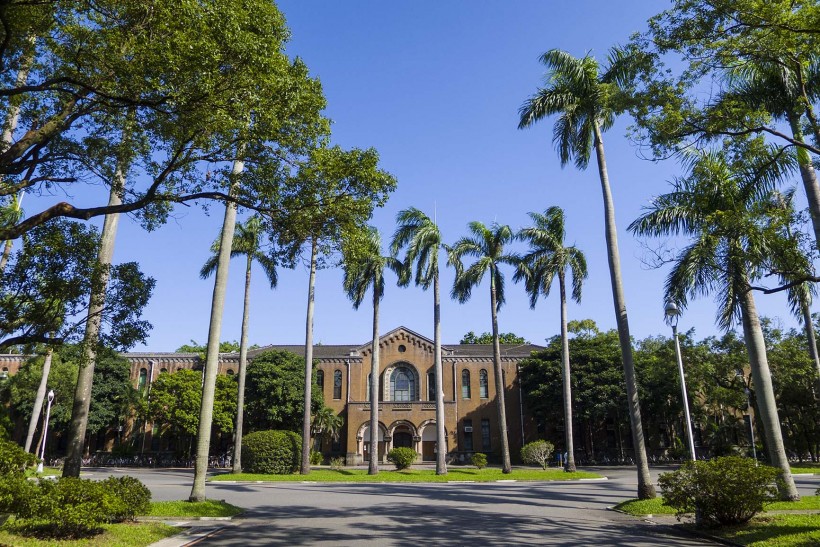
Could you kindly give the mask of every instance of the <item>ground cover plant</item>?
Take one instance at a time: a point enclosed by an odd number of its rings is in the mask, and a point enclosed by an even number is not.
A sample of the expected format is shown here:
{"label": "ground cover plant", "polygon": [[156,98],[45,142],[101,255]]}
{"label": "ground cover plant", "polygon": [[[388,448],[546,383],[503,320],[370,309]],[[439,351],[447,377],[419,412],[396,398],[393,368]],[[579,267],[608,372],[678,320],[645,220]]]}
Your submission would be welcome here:
{"label": "ground cover plant", "polygon": [[742,525],[714,529],[711,533],[717,536],[730,540],[735,543],[751,547],[775,546],[780,547],[802,547],[820,544],[820,514],[780,514],[776,515],[761,515]]}
{"label": "ground cover plant", "polygon": [[92,537],[73,539],[62,539],[57,543],[54,538],[48,537],[43,538],[29,536],[27,530],[19,521],[12,520],[0,528],[0,545],[12,545],[16,547],[53,547],[57,545],[61,547],[143,547],[179,533],[179,529],[160,522],[103,524],[100,533]]}
{"label": "ground cover plant", "polygon": [[[656,515],[666,514],[673,515],[677,512],[674,508],[664,503],[662,496],[651,500],[645,500],[631,499],[617,504],[614,508],[629,514],[637,516]],[[763,507],[764,511],[797,511],[820,510],[820,496],[802,496],[799,501],[777,501],[765,503]]]}
{"label": "ground cover plant", "polygon": [[201,502],[179,501],[168,501],[152,502],[149,510],[146,516],[155,517],[231,517],[240,514],[243,510],[241,508],[228,503],[223,500],[206,500]]}
{"label": "ground cover plant", "polygon": [[465,481],[486,482],[501,480],[534,481],[574,480],[583,479],[601,479],[601,475],[589,472],[582,472],[567,474],[561,469],[550,469],[545,471],[540,469],[513,469],[511,473],[504,474],[500,468],[492,467],[483,469],[467,468],[450,468],[447,475],[436,475],[434,469],[412,469],[383,471],[376,475],[368,475],[366,469],[313,469],[310,475],[293,474],[277,475],[252,474],[248,473],[217,475],[209,480],[216,481],[300,482],[304,481],[317,482],[451,482]]}

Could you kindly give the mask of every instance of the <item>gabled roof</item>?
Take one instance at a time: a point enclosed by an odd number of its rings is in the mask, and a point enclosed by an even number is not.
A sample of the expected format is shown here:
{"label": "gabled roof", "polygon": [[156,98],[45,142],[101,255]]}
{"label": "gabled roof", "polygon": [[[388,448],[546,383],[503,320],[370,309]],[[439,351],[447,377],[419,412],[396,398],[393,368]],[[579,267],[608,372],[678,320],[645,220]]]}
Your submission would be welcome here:
{"label": "gabled roof", "polygon": [[[434,352],[434,341],[411,330],[405,327],[400,326],[379,337],[380,347],[399,342],[403,342],[421,347],[427,351]],[[369,355],[373,341],[369,341],[361,345],[355,349],[362,355]]]}

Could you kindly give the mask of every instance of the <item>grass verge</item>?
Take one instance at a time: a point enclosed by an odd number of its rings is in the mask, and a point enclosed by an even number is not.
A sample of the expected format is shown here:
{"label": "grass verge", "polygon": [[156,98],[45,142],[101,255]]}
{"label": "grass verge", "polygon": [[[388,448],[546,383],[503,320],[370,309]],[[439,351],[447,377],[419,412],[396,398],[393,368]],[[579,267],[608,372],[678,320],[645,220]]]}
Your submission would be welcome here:
{"label": "grass verge", "polygon": [[663,504],[663,500],[660,496],[655,498],[646,500],[633,499],[622,502],[613,508],[635,516],[657,515],[664,514],[675,515],[675,509]]}
{"label": "grass verge", "polygon": [[206,500],[200,502],[178,501],[169,501],[151,502],[151,509],[147,516],[156,517],[183,518],[198,517],[231,517],[241,513],[243,509],[221,500]]}
{"label": "grass verge", "polygon": [[808,462],[800,463],[791,464],[791,469],[793,473],[807,473],[820,474],[820,464],[816,463]]}
{"label": "grass verge", "polygon": [[576,480],[580,479],[601,478],[599,474],[580,471],[573,473],[567,473],[562,470],[514,469],[510,474],[503,474],[499,468],[470,469],[450,468],[447,475],[436,475],[433,469],[382,470],[376,475],[368,475],[366,469],[344,469],[338,470],[322,469],[314,470],[309,474],[266,475],[245,473],[237,474],[226,474],[214,476],[209,480],[216,481],[308,482],[368,482],[440,483],[466,481],[485,482],[501,480],[536,481]]}
{"label": "grass verge", "polygon": [[51,538],[45,539],[30,537],[21,534],[16,530],[13,522],[7,522],[0,530],[0,545],[12,545],[16,547],[143,547],[165,538],[179,533],[179,529],[159,522],[139,523],[126,523],[103,525],[103,532],[93,537],[73,540],[64,540]]}
{"label": "grass verge", "polygon": [[25,473],[26,477],[47,476],[60,476],[62,473],[62,469],[53,467],[44,467],[43,472],[39,474],[36,472],[36,468],[31,468],[26,469]]}
{"label": "grass verge", "polygon": [[800,547],[820,545],[820,514],[785,514],[781,515],[765,515],[756,517],[744,525],[733,527],[725,527],[709,531],[712,534],[749,547]]}

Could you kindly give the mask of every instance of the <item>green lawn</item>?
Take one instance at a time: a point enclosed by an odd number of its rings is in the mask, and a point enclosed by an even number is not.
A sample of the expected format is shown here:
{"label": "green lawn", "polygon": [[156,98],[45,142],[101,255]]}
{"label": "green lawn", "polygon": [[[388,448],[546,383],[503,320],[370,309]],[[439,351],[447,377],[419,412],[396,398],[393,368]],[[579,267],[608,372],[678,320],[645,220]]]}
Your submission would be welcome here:
{"label": "green lawn", "polygon": [[782,515],[765,515],[756,517],[747,524],[735,527],[726,527],[709,531],[713,534],[725,538],[737,543],[751,547],[804,547],[820,545],[820,514],[784,514]]}
{"label": "green lawn", "polygon": [[[44,467],[43,472],[38,476],[60,476],[62,473],[62,469],[54,467]],[[39,475],[36,472],[36,468],[29,468],[25,470],[26,477],[34,477]]]}
{"label": "green lawn", "polygon": [[[631,499],[616,505],[614,508],[635,516],[656,515],[664,514],[675,515],[675,510],[669,506],[663,505],[661,496],[650,500]],[[820,510],[820,496],[803,496],[800,501],[794,502],[773,502],[765,505],[763,510],[768,511],[809,510]]]}
{"label": "green lawn", "polygon": [[436,475],[434,469],[411,469],[400,471],[389,469],[380,470],[379,475],[369,476],[366,469],[343,469],[339,470],[321,469],[314,470],[309,474],[267,475],[243,473],[239,474],[225,474],[214,476],[209,480],[218,481],[309,482],[452,482],[467,481],[484,482],[502,480],[535,481],[576,480],[580,479],[601,478],[599,474],[580,471],[573,473],[567,473],[559,469],[542,470],[538,469],[515,469],[509,474],[503,474],[499,468],[485,468],[480,470],[473,468],[450,468],[447,475]]}
{"label": "green lawn", "polygon": [[816,463],[808,462],[800,463],[791,464],[791,469],[793,473],[807,473],[820,474],[820,464]]}
{"label": "green lawn", "polygon": [[0,545],[12,545],[16,547],[143,547],[165,538],[179,533],[179,529],[159,522],[137,523],[127,523],[104,525],[102,533],[94,537],[74,540],[44,539],[23,536],[15,532],[14,523],[10,522],[0,528]]}
{"label": "green lawn", "polygon": [[151,509],[147,516],[156,517],[186,518],[195,517],[231,517],[240,514],[244,509],[234,506],[222,500],[207,500],[200,502],[178,501],[171,501],[151,502]]}

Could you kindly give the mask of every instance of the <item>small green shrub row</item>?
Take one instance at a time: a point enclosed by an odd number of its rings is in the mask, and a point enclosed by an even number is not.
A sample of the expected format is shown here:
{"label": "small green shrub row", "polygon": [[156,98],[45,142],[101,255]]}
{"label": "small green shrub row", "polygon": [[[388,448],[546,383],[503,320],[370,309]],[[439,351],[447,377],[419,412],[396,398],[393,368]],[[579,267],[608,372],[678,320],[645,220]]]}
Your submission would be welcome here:
{"label": "small green shrub row", "polygon": [[416,460],[418,456],[417,452],[411,448],[405,447],[398,448],[395,448],[389,451],[387,455],[387,460],[395,465],[396,469],[400,470],[409,468]]}
{"label": "small green shrub row", "polygon": [[243,437],[242,450],[243,470],[248,473],[269,474],[288,474],[296,471],[300,464],[302,439],[300,435],[291,431],[268,430],[251,433]]}
{"label": "small green shrub row", "polygon": [[0,481],[0,511],[14,514],[18,519],[22,519],[22,528],[43,535],[55,537],[80,537],[94,533],[105,523],[121,522],[135,519],[137,515],[146,514],[150,508],[150,491],[137,479],[128,476],[97,481],[77,478],[63,478],[36,482],[14,477],[3,477]]}
{"label": "small green shrub row", "polygon": [[778,492],[775,483],[780,470],[764,465],[758,465],[753,459],[729,456],[706,461],[686,462],[676,471],[659,476],[659,484],[663,492],[664,503],[675,509],[678,518],[687,513],[697,512],[701,524],[706,526],[738,524],[747,522],[757,513],[762,511],[764,503],[773,500]]}

